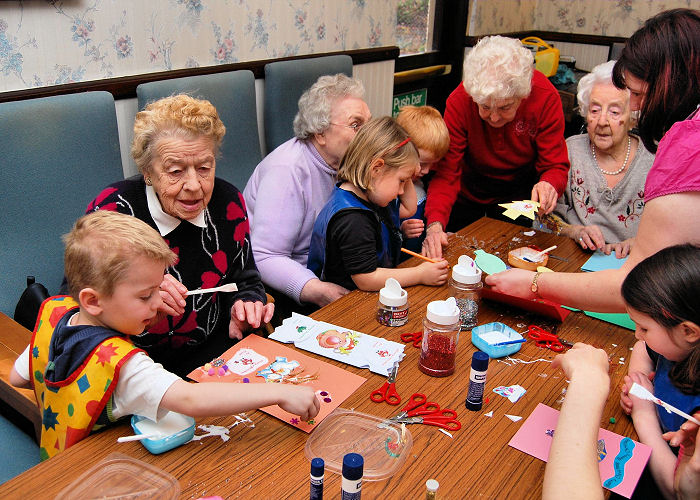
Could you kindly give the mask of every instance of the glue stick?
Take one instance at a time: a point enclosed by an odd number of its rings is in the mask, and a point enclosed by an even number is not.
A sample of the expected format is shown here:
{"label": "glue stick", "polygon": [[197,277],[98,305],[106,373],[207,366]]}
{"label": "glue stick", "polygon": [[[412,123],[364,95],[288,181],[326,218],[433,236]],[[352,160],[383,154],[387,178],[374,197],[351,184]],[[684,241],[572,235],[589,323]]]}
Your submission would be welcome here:
{"label": "glue stick", "polygon": [[342,489],[341,500],[361,500],[361,492],[363,472],[364,460],[362,456],[356,453],[348,453],[343,457],[342,478]]}
{"label": "glue stick", "polygon": [[313,458],[311,462],[310,483],[310,500],[322,500],[323,496],[324,468],[324,460],[321,458]]}
{"label": "glue stick", "polygon": [[479,411],[482,407],[482,402],[487,372],[489,358],[488,354],[481,351],[476,351],[472,357],[469,387],[466,402],[467,409],[474,411]]}

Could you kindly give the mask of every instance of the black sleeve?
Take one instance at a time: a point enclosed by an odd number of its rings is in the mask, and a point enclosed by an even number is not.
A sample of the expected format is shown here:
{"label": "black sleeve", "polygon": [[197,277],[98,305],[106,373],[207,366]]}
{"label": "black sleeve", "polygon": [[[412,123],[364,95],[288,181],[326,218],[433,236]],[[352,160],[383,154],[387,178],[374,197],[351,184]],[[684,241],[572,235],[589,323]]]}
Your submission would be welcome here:
{"label": "black sleeve", "polygon": [[329,263],[333,264],[330,259],[337,260],[342,266],[348,275],[370,273],[377,269],[377,227],[376,216],[371,211],[359,209],[355,210],[342,210],[335,215],[329,223],[327,231],[327,238],[329,250]]}
{"label": "black sleeve", "polygon": [[246,239],[246,256],[243,268],[236,273],[231,281],[235,282],[238,288],[238,292],[231,294],[226,294],[229,301],[229,310],[235,301],[240,300],[247,302],[252,302],[261,301],[264,305],[267,302],[266,293],[259,273],[255,264],[253,253],[248,239]]}

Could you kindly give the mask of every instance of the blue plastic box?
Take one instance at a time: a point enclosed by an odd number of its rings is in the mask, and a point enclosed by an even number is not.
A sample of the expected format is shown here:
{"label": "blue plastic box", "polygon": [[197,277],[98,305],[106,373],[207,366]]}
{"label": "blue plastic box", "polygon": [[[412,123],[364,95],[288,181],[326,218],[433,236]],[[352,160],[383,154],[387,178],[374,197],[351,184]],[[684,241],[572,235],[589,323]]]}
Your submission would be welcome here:
{"label": "blue plastic box", "polygon": [[[159,454],[170,450],[190,441],[193,438],[195,430],[195,422],[194,418],[184,415],[180,415],[191,424],[182,430],[173,434],[167,435],[163,437],[142,439],[141,442],[146,449],[153,454]],[[142,434],[137,424],[146,418],[142,416],[133,415],[131,419],[131,426],[136,434]]]}
{"label": "blue plastic box", "polygon": [[477,326],[472,329],[471,338],[472,343],[480,350],[488,354],[490,358],[498,358],[507,356],[519,352],[523,342],[499,346],[495,346],[490,344],[481,337],[482,334],[493,331],[497,331],[502,333],[507,336],[510,340],[519,340],[524,338],[521,334],[517,332],[510,327],[500,322],[493,322]]}

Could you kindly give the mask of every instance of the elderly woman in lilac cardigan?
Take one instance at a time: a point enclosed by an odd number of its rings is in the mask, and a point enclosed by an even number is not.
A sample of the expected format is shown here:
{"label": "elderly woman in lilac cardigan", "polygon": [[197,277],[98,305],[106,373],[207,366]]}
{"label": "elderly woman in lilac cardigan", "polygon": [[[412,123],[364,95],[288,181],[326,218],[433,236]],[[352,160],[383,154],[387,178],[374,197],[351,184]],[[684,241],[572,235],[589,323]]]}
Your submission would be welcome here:
{"label": "elderly woman in lilac cardigan", "polygon": [[360,82],[341,74],[331,76],[322,76],[299,99],[299,110],[294,120],[295,137],[276,148],[257,166],[244,191],[244,195],[249,217],[253,253],[262,279],[270,293],[275,297],[278,310],[285,310],[281,303],[288,297],[289,309],[298,309],[300,304],[323,306],[341,297],[347,290],[335,284],[321,281],[306,267],[311,235],[316,216],[325,204],[336,183],[337,168],[344,153],[359,127],[371,118],[369,108],[363,99],[364,89]]}

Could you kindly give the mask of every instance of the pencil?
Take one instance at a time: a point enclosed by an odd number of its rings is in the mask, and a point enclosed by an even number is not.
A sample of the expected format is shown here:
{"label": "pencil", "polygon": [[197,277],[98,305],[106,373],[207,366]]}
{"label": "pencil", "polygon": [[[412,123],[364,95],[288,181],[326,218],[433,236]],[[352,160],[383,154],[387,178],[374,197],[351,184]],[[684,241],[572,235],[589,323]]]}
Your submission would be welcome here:
{"label": "pencil", "polygon": [[402,247],[400,250],[405,253],[414,257],[433,263],[437,263],[438,261],[427,257],[407,249]]}

